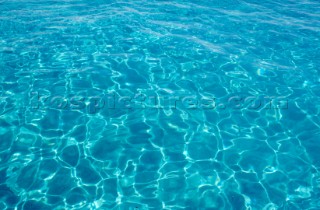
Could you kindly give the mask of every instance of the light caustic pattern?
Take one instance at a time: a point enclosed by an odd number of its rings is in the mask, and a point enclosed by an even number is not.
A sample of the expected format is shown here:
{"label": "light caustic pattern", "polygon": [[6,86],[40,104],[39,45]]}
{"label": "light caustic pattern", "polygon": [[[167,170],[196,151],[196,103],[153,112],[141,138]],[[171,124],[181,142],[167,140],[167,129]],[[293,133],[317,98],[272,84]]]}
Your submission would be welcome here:
{"label": "light caustic pattern", "polygon": [[[264,1],[248,0],[188,0],[159,1],[153,0],[122,1],[110,0],[7,0],[0,3],[0,209],[44,210],[49,209],[237,209],[320,209],[320,151],[319,87],[320,47],[320,2],[316,0],[268,0]],[[100,108],[93,113],[86,109],[62,109],[58,106],[45,106],[48,98],[60,96],[68,100],[77,95],[85,98],[106,97],[109,93],[119,96],[133,96],[140,94],[159,97],[184,96],[193,96],[197,98],[214,98],[218,101],[225,102],[232,97],[280,97],[287,102],[286,108],[260,106],[256,109],[240,108],[191,109],[180,106],[173,108],[116,109]],[[35,93],[44,96],[37,102],[41,108],[35,109],[31,100]],[[90,101],[85,100],[83,105],[90,105]]]}

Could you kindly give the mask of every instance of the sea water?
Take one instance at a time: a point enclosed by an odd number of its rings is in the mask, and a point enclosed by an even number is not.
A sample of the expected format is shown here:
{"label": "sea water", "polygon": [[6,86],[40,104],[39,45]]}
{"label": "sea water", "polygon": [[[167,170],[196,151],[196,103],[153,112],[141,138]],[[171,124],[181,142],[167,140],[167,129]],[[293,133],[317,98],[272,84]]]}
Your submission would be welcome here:
{"label": "sea water", "polygon": [[51,209],[191,209],[259,209],[269,210],[274,209],[320,209],[320,55],[320,2],[316,0],[207,0],[127,0],[0,0],[0,209],[46,210]]}

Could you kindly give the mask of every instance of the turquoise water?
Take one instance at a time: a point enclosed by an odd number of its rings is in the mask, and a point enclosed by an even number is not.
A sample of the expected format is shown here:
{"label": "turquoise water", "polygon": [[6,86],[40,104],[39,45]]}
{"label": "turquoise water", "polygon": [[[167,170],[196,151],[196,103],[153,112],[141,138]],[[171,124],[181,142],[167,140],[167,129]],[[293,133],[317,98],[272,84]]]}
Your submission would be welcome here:
{"label": "turquoise water", "polygon": [[0,209],[46,210],[51,209],[168,209],[259,209],[269,210],[276,209],[320,209],[320,29],[320,2],[316,0],[268,0],[264,1],[248,0],[133,1],[93,0],[0,0]]}

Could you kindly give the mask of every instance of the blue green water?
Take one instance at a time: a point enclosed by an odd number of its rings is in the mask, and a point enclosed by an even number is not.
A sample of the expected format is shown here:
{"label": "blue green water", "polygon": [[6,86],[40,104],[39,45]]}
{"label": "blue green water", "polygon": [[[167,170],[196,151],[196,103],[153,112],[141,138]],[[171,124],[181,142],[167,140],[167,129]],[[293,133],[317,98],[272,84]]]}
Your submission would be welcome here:
{"label": "blue green water", "polygon": [[320,2],[316,0],[208,0],[136,1],[98,0],[0,0],[0,209],[46,210],[51,209],[140,209],[173,209],[234,209],[271,210],[320,209]]}

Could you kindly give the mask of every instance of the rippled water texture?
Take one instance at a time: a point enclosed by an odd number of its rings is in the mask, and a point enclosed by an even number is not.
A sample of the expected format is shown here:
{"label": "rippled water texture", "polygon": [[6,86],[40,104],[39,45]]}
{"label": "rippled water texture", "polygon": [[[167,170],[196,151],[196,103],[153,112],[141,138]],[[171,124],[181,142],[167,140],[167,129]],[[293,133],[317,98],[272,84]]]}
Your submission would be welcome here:
{"label": "rippled water texture", "polygon": [[[267,210],[276,209],[320,209],[320,78],[320,2],[316,0],[220,0],[160,1],[135,0],[122,1],[104,0],[0,0],[0,209],[26,209],[31,210],[62,209],[191,209],[263,209]],[[150,107],[150,103],[141,108],[123,107],[109,108],[110,104],[102,104],[101,97],[113,95],[119,97],[137,95],[143,96],[170,97],[193,96],[199,98],[212,98],[219,102],[215,108],[192,108],[183,106],[171,107]],[[255,108],[229,107],[230,97],[256,97],[260,99],[275,97],[288,103],[269,106],[265,104]],[[70,97],[78,97],[73,103]],[[71,103],[77,107],[70,108]]]}

